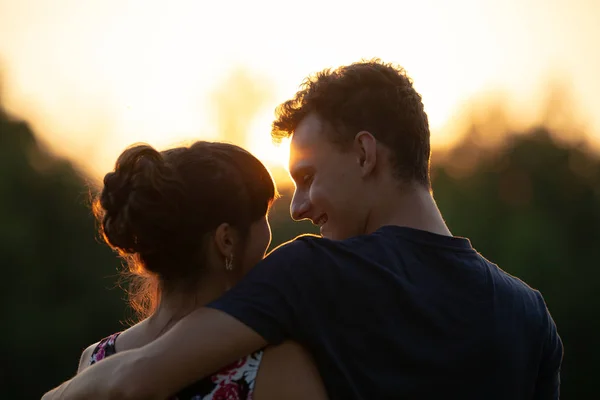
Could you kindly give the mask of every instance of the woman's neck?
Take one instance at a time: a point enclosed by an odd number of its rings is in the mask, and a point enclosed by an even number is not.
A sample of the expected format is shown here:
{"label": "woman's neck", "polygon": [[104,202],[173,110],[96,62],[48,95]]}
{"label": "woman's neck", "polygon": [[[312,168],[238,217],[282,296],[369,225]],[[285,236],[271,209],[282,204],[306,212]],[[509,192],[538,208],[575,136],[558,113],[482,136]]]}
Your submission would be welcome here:
{"label": "woman's neck", "polygon": [[118,340],[115,344],[117,351],[122,351],[141,347],[155,340],[171,329],[177,322],[196,309],[205,305],[218,298],[227,290],[228,286],[224,274],[216,272],[212,274],[205,274],[200,281],[194,290],[182,291],[184,290],[175,290],[164,292],[161,297],[156,309],[151,316],[126,330],[119,336]]}
{"label": "woman's neck", "polygon": [[147,327],[148,333],[152,336],[159,337],[166,332],[181,319],[198,308],[202,307],[221,296],[227,289],[226,283],[216,277],[205,277],[194,291],[179,291],[175,290],[163,293],[155,311],[147,320]]}

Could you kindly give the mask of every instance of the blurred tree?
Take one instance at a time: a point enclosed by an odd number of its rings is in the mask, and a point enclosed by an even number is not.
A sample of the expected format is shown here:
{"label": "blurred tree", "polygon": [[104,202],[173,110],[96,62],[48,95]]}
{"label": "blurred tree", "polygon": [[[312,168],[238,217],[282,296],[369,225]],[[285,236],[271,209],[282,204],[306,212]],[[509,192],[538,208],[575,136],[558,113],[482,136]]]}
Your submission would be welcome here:
{"label": "blurred tree", "polygon": [[0,336],[2,398],[39,398],[44,391],[76,372],[78,358],[85,346],[120,328],[124,313],[122,292],[106,290],[115,286],[116,269],[119,264],[108,248],[97,243],[94,223],[89,211],[86,182],[68,162],[47,154],[39,144],[27,124],[10,118],[4,111],[0,110],[0,222],[0,264],[5,275],[1,284],[3,327]]}

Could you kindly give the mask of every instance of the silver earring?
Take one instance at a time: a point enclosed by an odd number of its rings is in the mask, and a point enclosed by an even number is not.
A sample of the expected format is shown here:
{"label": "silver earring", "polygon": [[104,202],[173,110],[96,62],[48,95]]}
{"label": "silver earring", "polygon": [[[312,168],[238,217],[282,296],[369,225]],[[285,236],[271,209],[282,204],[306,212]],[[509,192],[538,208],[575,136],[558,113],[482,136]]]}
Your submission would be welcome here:
{"label": "silver earring", "polygon": [[232,256],[225,258],[225,269],[228,271],[232,271],[233,269],[233,256]]}

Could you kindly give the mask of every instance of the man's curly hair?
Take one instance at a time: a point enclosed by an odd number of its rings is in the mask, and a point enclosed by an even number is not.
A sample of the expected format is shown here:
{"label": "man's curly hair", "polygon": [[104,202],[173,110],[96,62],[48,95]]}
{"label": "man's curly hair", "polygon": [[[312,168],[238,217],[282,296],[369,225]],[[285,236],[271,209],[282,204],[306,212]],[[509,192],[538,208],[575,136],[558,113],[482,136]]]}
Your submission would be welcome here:
{"label": "man's curly hair", "polygon": [[410,181],[416,181],[429,186],[430,135],[428,121],[421,98],[413,87],[413,83],[402,67],[389,63],[383,63],[379,58],[355,63],[335,69],[326,69],[308,77],[302,84],[295,96],[277,107],[271,134],[274,141],[279,142],[283,139],[291,136],[299,124],[308,114],[315,113],[331,128],[326,130],[330,139],[335,143],[343,146],[352,142],[356,134],[361,131],[368,131],[380,142],[390,149],[392,153],[391,161],[398,178]]}

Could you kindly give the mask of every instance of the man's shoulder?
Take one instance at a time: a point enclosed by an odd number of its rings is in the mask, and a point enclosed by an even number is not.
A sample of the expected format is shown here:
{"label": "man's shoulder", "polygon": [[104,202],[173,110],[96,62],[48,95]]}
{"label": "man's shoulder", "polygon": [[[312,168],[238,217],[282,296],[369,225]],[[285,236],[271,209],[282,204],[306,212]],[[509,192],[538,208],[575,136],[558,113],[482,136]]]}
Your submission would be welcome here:
{"label": "man's shoulder", "polygon": [[493,270],[496,276],[495,283],[495,287],[499,294],[511,297],[513,301],[517,301],[521,304],[526,305],[525,310],[538,314],[543,315],[546,313],[547,309],[544,299],[540,291],[532,287],[527,283],[518,277],[513,275],[494,264],[486,260]]}
{"label": "man's shoulder", "polygon": [[316,255],[321,255],[325,252],[333,254],[338,252],[355,251],[359,251],[363,245],[369,246],[369,239],[374,235],[365,235],[353,237],[343,240],[335,240],[329,239],[313,234],[302,234],[287,242],[281,244],[272,250],[268,256],[285,256],[294,255],[310,257]]}
{"label": "man's shoulder", "polygon": [[77,373],[81,372],[89,366],[90,366],[92,359],[93,352],[100,343],[101,342],[96,342],[87,347],[82,353],[80,357],[79,365]]}
{"label": "man's shoulder", "polygon": [[501,268],[497,265],[487,260],[485,260],[495,271],[497,276],[501,277],[505,283],[506,287],[515,292],[530,296],[540,292],[533,288],[517,276],[513,275]]}
{"label": "man's shoulder", "polygon": [[329,245],[331,245],[335,242],[313,234],[303,234],[289,241],[282,243],[271,251],[268,255],[269,257],[278,256],[288,256],[293,254],[298,256],[309,255]]}
{"label": "man's shoulder", "polygon": [[302,265],[304,273],[309,268],[313,267],[319,269],[340,263],[335,261],[344,257],[345,261],[350,253],[362,252],[356,244],[356,240],[352,239],[338,241],[311,234],[304,234],[280,245],[273,249],[260,264],[266,267],[271,266],[274,268],[279,268],[287,266],[294,268]]}

